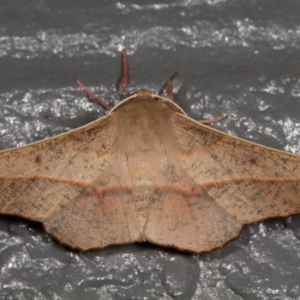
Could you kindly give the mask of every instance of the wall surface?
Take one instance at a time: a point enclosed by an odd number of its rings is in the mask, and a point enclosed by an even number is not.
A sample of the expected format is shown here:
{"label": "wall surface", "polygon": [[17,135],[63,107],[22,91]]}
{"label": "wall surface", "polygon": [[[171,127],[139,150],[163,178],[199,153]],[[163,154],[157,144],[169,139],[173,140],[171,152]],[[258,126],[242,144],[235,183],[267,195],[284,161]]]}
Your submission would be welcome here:
{"label": "wall surface", "polygon": [[[256,0],[98,1],[15,0],[1,1],[0,18],[0,148],[4,149],[42,139],[81,126],[105,114],[105,109],[88,100],[72,79],[78,77],[109,103],[116,104],[122,97],[116,88],[120,73],[120,50],[125,47],[129,53],[130,71],[130,88],[132,92],[145,87],[156,93],[168,77],[176,70],[180,73],[174,84],[177,103],[192,117],[200,119],[227,114],[229,118],[212,126],[228,133],[265,145],[300,154],[300,2],[296,0]],[[270,220],[244,227],[240,237],[220,249],[199,255],[192,255],[147,244],[137,244],[81,253],[65,248],[45,234],[40,224],[13,217],[0,216],[0,299],[62,299],[174,299],[233,300],[300,299],[300,216]]]}

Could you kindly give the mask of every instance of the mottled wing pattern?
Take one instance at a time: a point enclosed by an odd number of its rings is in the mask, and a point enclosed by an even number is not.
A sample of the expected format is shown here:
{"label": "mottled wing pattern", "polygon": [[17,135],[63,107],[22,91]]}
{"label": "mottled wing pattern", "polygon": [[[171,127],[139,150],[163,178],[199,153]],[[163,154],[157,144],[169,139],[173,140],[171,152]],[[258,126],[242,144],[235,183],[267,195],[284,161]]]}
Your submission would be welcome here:
{"label": "mottled wing pattern", "polygon": [[300,157],[295,155],[275,150],[242,140],[212,129],[176,112],[173,119],[173,125],[170,131],[174,138],[175,155],[169,155],[169,159],[161,165],[157,175],[157,180],[148,218],[144,232],[147,240],[160,245],[167,246],[198,253],[220,247],[229,241],[238,236],[243,224],[254,222],[272,217],[287,216],[293,214],[300,213]]}
{"label": "mottled wing pattern", "polygon": [[67,133],[22,147],[7,150],[0,152],[0,213],[19,216],[33,220],[43,222],[47,232],[62,243],[74,248],[84,250],[94,248],[102,248],[108,245],[129,243],[139,240],[140,232],[131,203],[132,193],[129,182],[123,182],[129,176],[119,173],[123,170],[114,171],[117,164],[111,150],[117,136],[117,130],[111,114],[87,125]]}
{"label": "mottled wing pattern", "polygon": [[222,209],[203,188],[196,184],[177,161],[171,159],[162,165],[158,174],[157,180],[149,214],[144,233],[147,240],[155,244],[166,246],[170,246],[181,250],[199,253],[199,252],[208,251],[214,248],[220,247],[225,243],[237,236],[241,230],[242,224],[236,220]]}
{"label": "mottled wing pattern", "polygon": [[69,205],[60,211],[44,223],[46,231],[61,242],[73,248],[77,248],[83,250],[102,248],[112,245],[127,244],[135,242],[140,240],[141,230],[136,216],[130,177],[126,169],[123,170],[118,162],[113,159],[111,163],[104,173],[100,173],[96,180],[89,186]]}
{"label": "mottled wing pattern", "polygon": [[288,216],[294,214],[300,213],[300,160],[299,156],[268,148],[233,137],[198,123],[190,118],[176,114],[174,127],[178,150],[177,154],[178,160],[189,177],[221,208],[236,219],[245,224],[262,220],[267,218]]}
{"label": "mottled wing pattern", "polygon": [[[64,244],[77,249],[84,250],[147,240],[156,244],[198,253],[220,247],[230,240],[238,236],[243,224],[258,221],[263,219],[300,213],[300,157],[257,145],[228,135],[212,129],[178,113],[171,113],[163,106],[159,109],[153,105],[154,119],[147,109],[148,97],[139,112],[128,106],[129,113],[117,116],[114,112],[85,126],[64,134],[33,144],[0,152],[0,213],[19,216],[42,222],[47,232]],[[147,132],[150,123],[152,131]],[[135,126],[138,119],[140,128]]]}
{"label": "mottled wing pattern", "polygon": [[64,134],[28,145],[7,150],[0,152],[0,213],[5,214],[14,215],[23,217],[37,221],[43,221],[67,205],[83,191],[99,174],[105,170],[109,162],[109,152],[114,134],[109,117],[105,117],[83,127]]}

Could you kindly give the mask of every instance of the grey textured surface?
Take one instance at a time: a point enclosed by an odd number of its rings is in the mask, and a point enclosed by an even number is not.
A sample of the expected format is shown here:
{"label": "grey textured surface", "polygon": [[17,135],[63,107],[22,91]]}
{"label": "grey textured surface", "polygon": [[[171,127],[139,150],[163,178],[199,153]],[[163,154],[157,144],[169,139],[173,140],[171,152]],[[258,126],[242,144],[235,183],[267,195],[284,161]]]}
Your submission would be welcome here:
{"label": "grey textured surface", "polygon": [[[114,91],[120,72],[119,50],[125,47],[130,55],[131,92],[143,87],[157,92],[165,79],[175,71],[180,73],[175,85],[176,100],[194,119],[229,114],[229,120],[214,125],[224,131],[259,143],[300,154],[300,1],[260,0],[137,1],[25,1],[10,1],[0,1],[0,119],[0,145],[2,149],[41,139],[85,124],[106,113],[102,108],[87,100],[84,94],[73,82],[73,78],[78,77],[102,97],[112,104],[120,100],[120,95]],[[300,216],[271,220],[245,227],[240,237],[219,250],[199,255],[191,255],[146,244],[116,247],[84,253],[72,251],[58,244],[45,234],[39,224],[16,218],[0,216],[0,299],[204,299],[259,300],[300,299]]]}

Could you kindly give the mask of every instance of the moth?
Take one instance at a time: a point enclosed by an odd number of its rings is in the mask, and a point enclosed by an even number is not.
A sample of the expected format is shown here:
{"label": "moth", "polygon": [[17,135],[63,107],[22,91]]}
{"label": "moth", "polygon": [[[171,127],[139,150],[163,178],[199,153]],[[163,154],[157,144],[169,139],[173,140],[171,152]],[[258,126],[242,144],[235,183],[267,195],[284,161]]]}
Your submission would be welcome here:
{"label": "moth", "polygon": [[158,96],[145,89],[130,95],[127,89],[128,74],[127,57],[123,50],[123,72],[121,87],[128,97],[112,108],[94,95],[78,80],[77,81],[91,98],[110,109],[107,115],[77,129],[34,143],[0,152],[0,213],[17,216],[41,222],[47,233],[63,244],[78,250],[100,249],[108,246],[147,241],[154,244],[195,253],[211,250],[222,246],[239,235],[243,225],[270,218],[287,216],[300,213],[300,156],[269,148],[232,136],[211,128],[187,116],[185,112],[172,101],[171,78],[167,83],[166,87],[169,98]]}

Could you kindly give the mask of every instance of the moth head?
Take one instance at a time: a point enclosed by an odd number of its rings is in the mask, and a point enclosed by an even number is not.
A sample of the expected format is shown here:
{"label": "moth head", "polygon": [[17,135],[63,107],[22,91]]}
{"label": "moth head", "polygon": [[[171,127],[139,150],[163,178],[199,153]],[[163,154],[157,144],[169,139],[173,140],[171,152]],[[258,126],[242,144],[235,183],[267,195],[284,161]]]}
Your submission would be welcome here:
{"label": "moth head", "polygon": [[164,103],[166,105],[176,112],[186,115],[182,108],[181,108],[174,102],[169,99],[153,93],[146,89],[141,89],[123,100],[113,107],[109,113],[114,112],[120,108],[133,100],[138,102],[140,100],[142,103],[142,100],[153,101]]}

